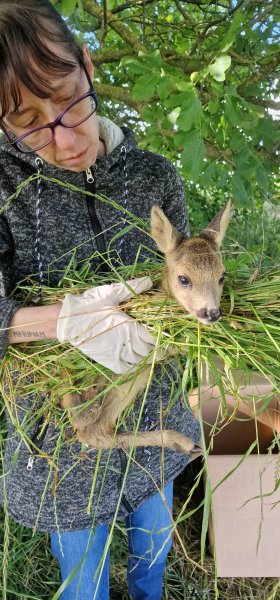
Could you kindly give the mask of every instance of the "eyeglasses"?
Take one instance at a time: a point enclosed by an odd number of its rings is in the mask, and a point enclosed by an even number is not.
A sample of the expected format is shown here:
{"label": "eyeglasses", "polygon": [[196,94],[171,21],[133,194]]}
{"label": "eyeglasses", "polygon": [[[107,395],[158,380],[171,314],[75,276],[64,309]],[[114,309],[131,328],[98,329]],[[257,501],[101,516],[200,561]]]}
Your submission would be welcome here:
{"label": "eyeglasses", "polygon": [[98,105],[97,98],[93,89],[92,83],[86,69],[83,67],[85,73],[90,86],[90,90],[81,96],[74,102],[67,107],[54,121],[43,126],[32,129],[23,135],[17,138],[7,128],[2,121],[0,125],[5,135],[11,144],[21,153],[33,153],[43,148],[52,142],[54,138],[54,130],[59,125],[68,128],[73,128],[78,126],[88,119],[96,110]]}

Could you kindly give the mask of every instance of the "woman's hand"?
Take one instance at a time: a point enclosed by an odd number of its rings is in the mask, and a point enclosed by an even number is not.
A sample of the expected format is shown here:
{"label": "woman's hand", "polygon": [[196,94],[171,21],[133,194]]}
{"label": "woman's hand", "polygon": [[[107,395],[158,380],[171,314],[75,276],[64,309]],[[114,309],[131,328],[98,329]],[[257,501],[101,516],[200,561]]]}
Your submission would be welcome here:
{"label": "woman's hand", "polygon": [[[68,342],[79,349],[87,356],[118,374],[123,373],[131,369],[145,357],[155,349],[155,340],[144,326],[126,314],[119,308],[119,304],[133,297],[133,293],[124,285],[120,283],[114,283],[109,285],[104,285],[89,289],[80,295],[66,294],[57,323],[57,337],[60,342]],[[126,282],[137,294],[144,292],[152,287],[152,281],[148,276]],[[157,350],[157,359],[161,359],[161,353]]]}

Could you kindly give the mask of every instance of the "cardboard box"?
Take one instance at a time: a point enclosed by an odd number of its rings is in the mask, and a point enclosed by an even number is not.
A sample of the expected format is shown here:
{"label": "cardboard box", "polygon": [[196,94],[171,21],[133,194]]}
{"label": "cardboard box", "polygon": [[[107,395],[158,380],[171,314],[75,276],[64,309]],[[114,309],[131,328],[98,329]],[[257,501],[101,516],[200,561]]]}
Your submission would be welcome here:
{"label": "cardboard box", "polygon": [[[245,381],[242,372],[234,371],[234,386],[239,398],[229,393],[226,394],[227,417],[222,418],[221,409],[221,394],[219,388],[210,381],[206,382],[206,373],[203,374],[203,385],[201,391],[201,403],[205,437],[208,448],[212,436],[213,443],[208,459],[208,464],[211,487],[214,492],[212,498],[212,517],[209,524],[209,541],[213,551],[215,539],[217,570],[218,577],[280,577],[280,488],[274,491],[276,479],[280,477],[280,456],[276,454],[268,454],[267,450],[280,428],[280,396],[273,394],[273,385],[255,373],[248,373]],[[244,455],[258,436],[259,448],[255,448],[252,454],[242,461]],[[197,389],[190,396],[190,403],[195,412],[198,404]],[[263,411],[259,412],[260,405],[266,398],[270,398],[268,407]]]}
{"label": "cardboard box", "polygon": [[[218,487],[213,496],[213,528],[215,537],[217,572],[218,577],[280,577],[280,538],[279,534],[280,516],[280,490],[261,499],[260,494],[269,494],[273,493],[277,456],[251,455]],[[238,455],[214,455],[209,457],[209,466],[212,490],[231,471],[236,467],[242,457]],[[212,532],[212,544],[214,543]]]}

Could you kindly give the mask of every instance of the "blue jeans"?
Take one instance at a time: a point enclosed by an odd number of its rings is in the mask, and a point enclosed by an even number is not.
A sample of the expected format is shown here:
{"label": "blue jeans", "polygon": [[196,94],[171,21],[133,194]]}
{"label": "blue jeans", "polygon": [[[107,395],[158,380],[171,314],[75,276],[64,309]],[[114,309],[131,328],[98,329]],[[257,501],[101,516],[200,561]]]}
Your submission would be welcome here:
{"label": "blue jeans", "polygon": [[[145,502],[139,509],[127,516],[126,521],[129,553],[127,567],[128,590],[133,600],[160,600],[162,594],[163,578],[167,555],[171,547],[171,517],[158,493]],[[98,570],[95,578],[95,572],[101,560],[108,534],[108,527],[105,523],[96,527],[93,534],[90,529],[51,534],[51,545],[53,554],[59,560],[62,578],[64,582],[76,567],[77,572],[61,595],[61,600],[109,600],[109,550],[107,553],[102,573]],[[173,484],[172,482],[164,488],[165,500],[172,515]],[[159,551],[159,554],[152,566],[150,566]]]}

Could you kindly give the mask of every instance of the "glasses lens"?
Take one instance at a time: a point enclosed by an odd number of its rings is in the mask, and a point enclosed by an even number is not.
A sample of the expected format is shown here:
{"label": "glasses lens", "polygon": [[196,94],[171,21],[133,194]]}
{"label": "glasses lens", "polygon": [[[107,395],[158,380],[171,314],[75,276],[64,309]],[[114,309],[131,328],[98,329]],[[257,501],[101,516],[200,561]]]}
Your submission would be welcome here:
{"label": "glasses lens", "polygon": [[35,151],[43,147],[51,142],[53,138],[52,129],[45,128],[34,132],[27,135],[21,140],[16,143],[19,149],[26,153]]}
{"label": "glasses lens", "polygon": [[92,96],[89,96],[75,103],[75,105],[66,110],[61,120],[62,124],[67,127],[73,127],[77,126],[91,116],[96,110],[96,104]]}

